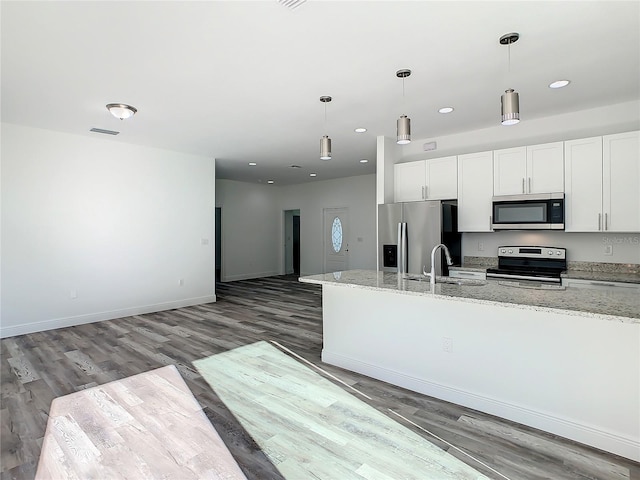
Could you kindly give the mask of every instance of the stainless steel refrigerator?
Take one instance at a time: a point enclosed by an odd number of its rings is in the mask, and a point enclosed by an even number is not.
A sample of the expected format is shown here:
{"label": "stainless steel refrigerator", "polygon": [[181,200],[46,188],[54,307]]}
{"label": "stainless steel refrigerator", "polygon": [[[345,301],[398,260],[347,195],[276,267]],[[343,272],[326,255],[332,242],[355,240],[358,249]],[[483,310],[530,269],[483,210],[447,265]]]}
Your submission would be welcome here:
{"label": "stainless steel refrigerator", "polygon": [[[461,261],[461,236],[457,230],[457,206],[455,202],[426,201],[422,202],[412,202],[378,205],[378,244],[379,268],[384,271],[417,274],[421,274],[424,267],[428,272],[431,267],[431,251],[435,245],[443,243],[449,248],[454,264],[459,265]],[[438,275],[448,275],[447,263],[442,261],[443,256],[442,252],[438,252],[436,259],[436,271]]]}

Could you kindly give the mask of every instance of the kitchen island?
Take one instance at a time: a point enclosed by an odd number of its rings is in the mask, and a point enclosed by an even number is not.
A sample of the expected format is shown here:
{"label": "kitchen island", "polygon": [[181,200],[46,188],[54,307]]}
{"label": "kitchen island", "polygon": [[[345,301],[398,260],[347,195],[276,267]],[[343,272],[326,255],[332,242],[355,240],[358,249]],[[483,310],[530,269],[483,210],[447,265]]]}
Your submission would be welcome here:
{"label": "kitchen island", "polygon": [[358,270],[302,277],[301,282],[321,284],[323,289],[323,361],[425,394],[502,417],[640,461],[640,298],[633,293],[569,288],[565,290],[541,290],[510,287],[491,281],[483,285],[436,284],[432,289],[428,281],[409,280],[398,274]]}

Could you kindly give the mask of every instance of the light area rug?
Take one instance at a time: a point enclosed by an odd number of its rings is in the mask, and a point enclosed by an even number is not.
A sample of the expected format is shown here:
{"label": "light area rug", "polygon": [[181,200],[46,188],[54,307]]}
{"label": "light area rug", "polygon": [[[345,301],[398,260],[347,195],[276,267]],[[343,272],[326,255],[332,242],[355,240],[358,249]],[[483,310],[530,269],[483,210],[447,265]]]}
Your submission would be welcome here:
{"label": "light area rug", "polygon": [[171,365],[53,399],[35,480],[136,479],[174,479],[247,480],[242,471],[201,408],[175,366]]}
{"label": "light area rug", "polygon": [[487,479],[484,475],[331,382],[267,342],[258,342],[193,362],[199,372],[285,478],[289,480],[311,479],[334,480],[410,480]]}

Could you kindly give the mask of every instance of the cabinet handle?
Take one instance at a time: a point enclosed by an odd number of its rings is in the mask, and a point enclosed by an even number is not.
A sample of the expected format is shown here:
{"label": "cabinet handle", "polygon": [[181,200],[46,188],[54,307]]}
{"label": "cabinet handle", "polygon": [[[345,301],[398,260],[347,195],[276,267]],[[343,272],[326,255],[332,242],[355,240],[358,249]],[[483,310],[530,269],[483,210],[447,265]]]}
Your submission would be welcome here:
{"label": "cabinet handle", "polygon": [[531,193],[531,177],[528,177],[528,193]]}
{"label": "cabinet handle", "polygon": [[598,215],[598,231],[601,231],[602,230],[601,223],[601,218],[602,214],[600,212]]}
{"label": "cabinet handle", "polygon": [[489,229],[491,232],[492,228],[492,217],[490,214],[489,219]]}
{"label": "cabinet handle", "polygon": [[523,176],[522,181],[522,192],[524,195],[525,191],[525,179]]}
{"label": "cabinet handle", "polygon": [[424,188],[424,199],[428,199],[428,186],[427,184]]}
{"label": "cabinet handle", "polygon": [[605,222],[604,223],[604,229],[605,231],[608,230],[608,215],[606,212],[604,215]]}
{"label": "cabinet handle", "polygon": [[422,186],[422,198],[424,201],[425,197],[425,186]]}
{"label": "cabinet handle", "polygon": [[475,276],[475,274],[471,272],[457,271],[456,275],[469,276]]}

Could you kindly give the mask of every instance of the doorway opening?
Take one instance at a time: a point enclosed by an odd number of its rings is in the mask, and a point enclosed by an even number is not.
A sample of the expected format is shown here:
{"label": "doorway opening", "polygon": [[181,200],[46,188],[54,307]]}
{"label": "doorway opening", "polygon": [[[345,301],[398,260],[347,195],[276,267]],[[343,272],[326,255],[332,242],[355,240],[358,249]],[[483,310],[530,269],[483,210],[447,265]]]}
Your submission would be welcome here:
{"label": "doorway opening", "polygon": [[221,207],[216,207],[215,210],[215,281],[216,283],[221,281],[221,264],[222,258],[221,251],[222,247],[221,245],[222,241],[221,226]]}
{"label": "doorway opening", "polygon": [[285,240],[284,245],[285,249],[284,254],[284,274],[291,274],[300,275],[300,209],[284,210],[284,236]]}

